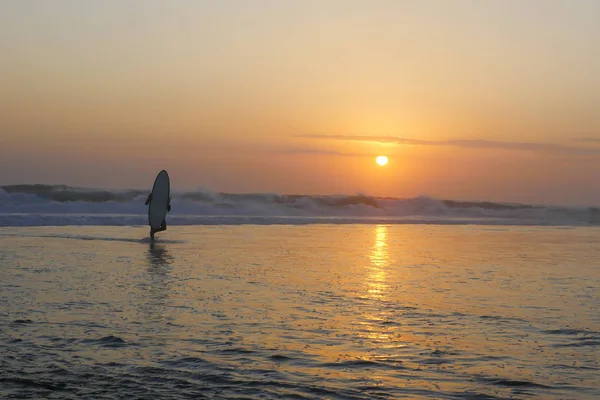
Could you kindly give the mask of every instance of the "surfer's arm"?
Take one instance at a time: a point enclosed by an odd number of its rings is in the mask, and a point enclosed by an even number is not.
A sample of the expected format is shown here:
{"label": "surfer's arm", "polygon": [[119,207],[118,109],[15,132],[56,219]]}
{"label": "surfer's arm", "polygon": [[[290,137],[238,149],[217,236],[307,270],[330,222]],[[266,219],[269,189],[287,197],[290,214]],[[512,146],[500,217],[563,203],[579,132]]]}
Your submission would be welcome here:
{"label": "surfer's arm", "polygon": [[170,199],[171,201],[170,197],[168,200],[167,207],[167,211],[170,212],[171,210],[171,206]]}
{"label": "surfer's arm", "polygon": [[147,198],[145,202],[145,205],[147,205],[151,202],[152,198],[152,193],[150,193]]}

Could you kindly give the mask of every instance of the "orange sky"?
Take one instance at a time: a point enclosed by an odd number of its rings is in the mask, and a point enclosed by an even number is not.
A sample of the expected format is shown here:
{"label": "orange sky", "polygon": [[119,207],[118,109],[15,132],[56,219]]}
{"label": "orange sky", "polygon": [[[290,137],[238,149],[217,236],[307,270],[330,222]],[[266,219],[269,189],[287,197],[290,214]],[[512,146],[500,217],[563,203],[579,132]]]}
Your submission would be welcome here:
{"label": "orange sky", "polygon": [[[370,1],[224,1],[214,2],[155,1],[39,2],[13,0],[0,3],[0,82],[0,183],[58,183],[94,187],[149,187],[157,170],[167,167],[176,188],[206,187],[231,192],[354,193],[404,197],[423,195],[449,198],[572,204],[600,204],[600,79],[599,26],[600,4],[593,1],[420,1],[408,2]],[[388,167],[378,167],[373,160],[378,153],[390,156]]]}

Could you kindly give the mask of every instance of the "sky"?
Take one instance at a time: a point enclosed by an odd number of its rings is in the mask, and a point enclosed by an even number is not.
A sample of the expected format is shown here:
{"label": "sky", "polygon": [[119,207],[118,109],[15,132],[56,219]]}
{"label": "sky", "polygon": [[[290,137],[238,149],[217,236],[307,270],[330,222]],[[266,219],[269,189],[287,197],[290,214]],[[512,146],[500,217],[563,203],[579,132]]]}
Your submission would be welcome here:
{"label": "sky", "polygon": [[[176,189],[206,188],[237,193],[260,192],[300,194],[363,194],[406,198],[425,195],[439,198],[575,205],[600,205],[600,4],[594,0],[565,1],[549,0],[412,0],[216,0],[101,0],[1,0],[0,5],[0,184],[40,183],[109,188],[148,188],[159,170],[166,168]],[[375,164],[376,155],[388,155],[390,162],[385,168]]]}

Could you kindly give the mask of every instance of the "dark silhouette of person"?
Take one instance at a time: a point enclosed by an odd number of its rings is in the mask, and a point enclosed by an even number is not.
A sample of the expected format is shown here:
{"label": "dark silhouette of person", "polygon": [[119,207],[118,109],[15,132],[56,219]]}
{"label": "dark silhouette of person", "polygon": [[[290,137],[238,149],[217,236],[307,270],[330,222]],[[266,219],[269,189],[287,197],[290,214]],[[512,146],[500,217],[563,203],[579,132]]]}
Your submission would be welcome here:
{"label": "dark silhouette of person", "polygon": [[[154,236],[156,232],[164,231],[167,229],[166,220],[166,215],[159,228],[155,229],[154,230],[151,226],[150,232],[150,236],[152,240],[154,240]],[[145,202],[145,205],[149,205],[152,201],[152,193],[150,193],[147,198]],[[167,204],[167,212],[171,212],[171,206],[170,202],[171,198],[169,196]]]}

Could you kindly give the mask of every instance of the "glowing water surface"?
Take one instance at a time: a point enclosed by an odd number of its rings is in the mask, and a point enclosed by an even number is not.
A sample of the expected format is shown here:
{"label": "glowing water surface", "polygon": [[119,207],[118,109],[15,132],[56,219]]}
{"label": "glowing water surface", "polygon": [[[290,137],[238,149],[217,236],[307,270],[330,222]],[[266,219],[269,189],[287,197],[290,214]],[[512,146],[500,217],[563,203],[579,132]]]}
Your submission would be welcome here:
{"label": "glowing water surface", "polygon": [[558,228],[404,225],[342,225],[192,226],[171,228],[154,244],[148,243],[146,227],[70,227],[0,228],[0,397],[65,398],[321,398],[342,399],[427,398],[600,398],[600,266],[600,230],[595,228]]}

